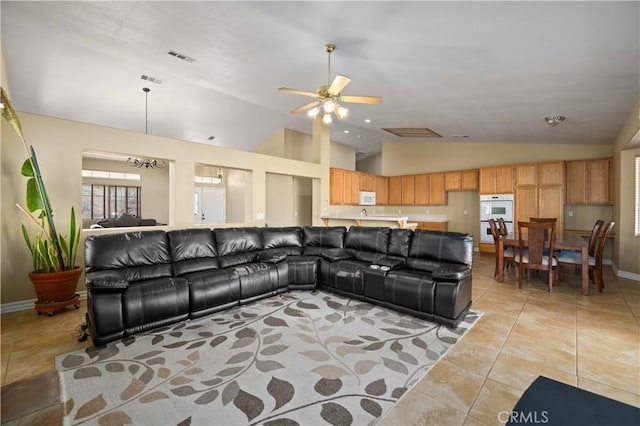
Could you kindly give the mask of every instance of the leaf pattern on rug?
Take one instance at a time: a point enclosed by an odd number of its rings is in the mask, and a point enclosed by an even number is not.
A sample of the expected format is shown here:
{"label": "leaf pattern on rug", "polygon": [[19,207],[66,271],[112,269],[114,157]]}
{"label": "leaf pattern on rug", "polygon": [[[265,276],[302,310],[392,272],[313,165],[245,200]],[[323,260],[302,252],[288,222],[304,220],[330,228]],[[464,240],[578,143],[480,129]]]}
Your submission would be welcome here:
{"label": "leaf pattern on rug", "polygon": [[296,425],[303,424],[367,424],[383,416],[478,319],[478,313],[470,312],[458,329],[452,329],[377,306],[327,293],[291,292],[194,320],[167,326],[111,343],[100,349],[92,347],[57,357],[56,367],[61,377],[66,420],[70,424],[150,424],[200,425],[213,423],[232,424]]}

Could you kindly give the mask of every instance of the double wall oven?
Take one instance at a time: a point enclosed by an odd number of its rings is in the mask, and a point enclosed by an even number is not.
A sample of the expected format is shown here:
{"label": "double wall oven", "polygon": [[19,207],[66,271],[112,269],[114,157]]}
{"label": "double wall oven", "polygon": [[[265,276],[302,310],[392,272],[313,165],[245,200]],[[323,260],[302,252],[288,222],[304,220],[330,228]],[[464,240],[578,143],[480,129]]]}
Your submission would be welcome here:
{"label": "double wall oven", "polygon": [[480,243],[493,243],[493,239],[490,226],[487,220],[502,218],[505,222],[509,233],[513,233],[513,223],[514,211],[513,213],[514,198],[514,194],[496,194],[492,195],[480,195],[480,216],[481,234]]}

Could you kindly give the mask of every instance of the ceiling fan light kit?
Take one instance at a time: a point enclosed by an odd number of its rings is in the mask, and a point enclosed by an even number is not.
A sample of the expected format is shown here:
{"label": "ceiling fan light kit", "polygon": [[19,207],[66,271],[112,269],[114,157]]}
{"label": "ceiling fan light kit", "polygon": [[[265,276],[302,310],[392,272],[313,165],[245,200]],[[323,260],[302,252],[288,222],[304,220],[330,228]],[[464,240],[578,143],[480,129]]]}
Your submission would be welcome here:
{"label": "ceiling fan light kit", "polygon": [[330,84],[331,74],[330,70],[331,60],[331,54],[336,48],[335,44],[328,43],[324,46],[328,56],[328,62],[327,85],[320,86],[316,93],[283,87],[277,89],[282,92],[315,98],[316,100],[290,111],[291,114],[298,114],[307,111],[309,116],[316,119],[322,112],[322,121],[326,124],[330,124],[333,120],[332,115],[333,113],[337,118],[342,119],[347,118],[349,110],[340,104],[340,102],[369,104],[379,104],[383,101],[380,97],[372,96],[341,96],[341,92],[351,80],[348,76],[338,74]]}

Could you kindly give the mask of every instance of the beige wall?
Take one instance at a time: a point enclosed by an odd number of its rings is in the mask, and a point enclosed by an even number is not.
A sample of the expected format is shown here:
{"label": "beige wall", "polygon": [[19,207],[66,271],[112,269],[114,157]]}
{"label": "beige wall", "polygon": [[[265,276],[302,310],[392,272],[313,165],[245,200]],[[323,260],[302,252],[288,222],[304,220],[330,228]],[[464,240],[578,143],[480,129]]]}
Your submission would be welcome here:
{"label": "beige wall", "polygon": [[[222,164],[231,169],[238,169],[243,175],[238,178],[229,173],[229,179],[234,179],[235,184],[245,186],[240,203],[244,211],[232,214],[239,221],[226,226],[263,225],[265,220],[256,220],[257,213],[265,212],[266,173],[276,173],[313,178],[326,187],[322,192],[328,194],[328,180],[322,181],[325,167],[328,171],[328,163],[323,165],[215,147],[208,145],[125,131],[88,124],[25,113],[19,114],[27,141],[36,149],[43,175],[56,215],[56,221],[61,229],[68,228],[68,212],[72,205],[80,212],[81,204],[81,184],[82,152],[107,150],[120,154],[163,158],[170,161],[169,172],[170,185],[168,198],[169,212],[169,228],[193,227],[193,196],[195,163]],[[1,181],[0,266],[1,304],[34,299],[35,294],[27,276],[31,268],[30,256],[20,234],[20,223],[27,222],[19,215],[15,203],[23,203],[25,182],[18,172],[26,155],[18,138],[9,126],[2,119],[0,165]],[[92,232],[107,233],[113,231],[101,230]],[[92,231],[83,231],[84,237]]]}
{"label": "beige wall", "polygon": [[[128,163],[90,158],[83,158],[82,163],[82,169],[133,173],[137,173],[141,175],[141,181],[88,178],[83,178],[82,183],[105,185],[136,186],[141,187],[141,218],[152,218],[161,223],[169,223],[169,168],[163,168],[156,169],[132,168]],[[95,220],[89,222],[95,223]]]}
{"label": "beige wall", "polygon": [[357,161],[356,168],[359,171],[372,174],[381,175],[382,165],[382,153],[377,153],[379,154],[372,155],[364,159]]}
{"label": "beige wall", "polygon": [[[637,144],[630,143],[637,135],[640,129],[640,98],[630,113],[623,129],[614,144],[614,151],[615,199],[614,214],[616,237],[614,241],[614,267],[624,276],[635,279],[640,280],[640,237],[635,235],[635,156],[640,155],[640,149]],[[635,148],[629,149],[630,145]]]}

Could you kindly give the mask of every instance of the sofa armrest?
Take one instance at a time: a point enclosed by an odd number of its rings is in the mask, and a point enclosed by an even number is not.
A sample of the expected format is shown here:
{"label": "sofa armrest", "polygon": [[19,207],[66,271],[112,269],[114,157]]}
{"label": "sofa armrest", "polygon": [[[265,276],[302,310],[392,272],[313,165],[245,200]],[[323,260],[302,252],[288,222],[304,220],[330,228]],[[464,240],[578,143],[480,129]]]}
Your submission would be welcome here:
{"label": "sofa armrest", "polygon": [[333,262],[343,260],[352,259],[354,258],[351,252],[345,249],[341,248],[334,248],[330,249],[322,250],[321,255],[323,259]]}
{"label": "sofa armrest", "polygon": [[283,251],[266,251],[258,254],[257,259],[260,262],[276,264],[285,261],[287,257],[287,253]]}
{"label": "sofa armrest", "polygon": [[119,291],[127,289],[129,286],[129,282],[122,273],[112,270],[103,270],[86,273],[86,285],[89,290],[96,290]]}
{"label": "sofa armrest", "polygon": [[402,259],[398,259],[387,258],[383,259],[380,259],[375,261],[374,263],[384,268],[384,270],[394,270],[403,268],[406,264],[404,260]]}
{"label": "sofa armrest", "polygon": [[454,264],[445,264],[440,266],[433,271],[432,275],[435,281],[436,280],[459,281],[471,275],[471,269],[468,265]]}

